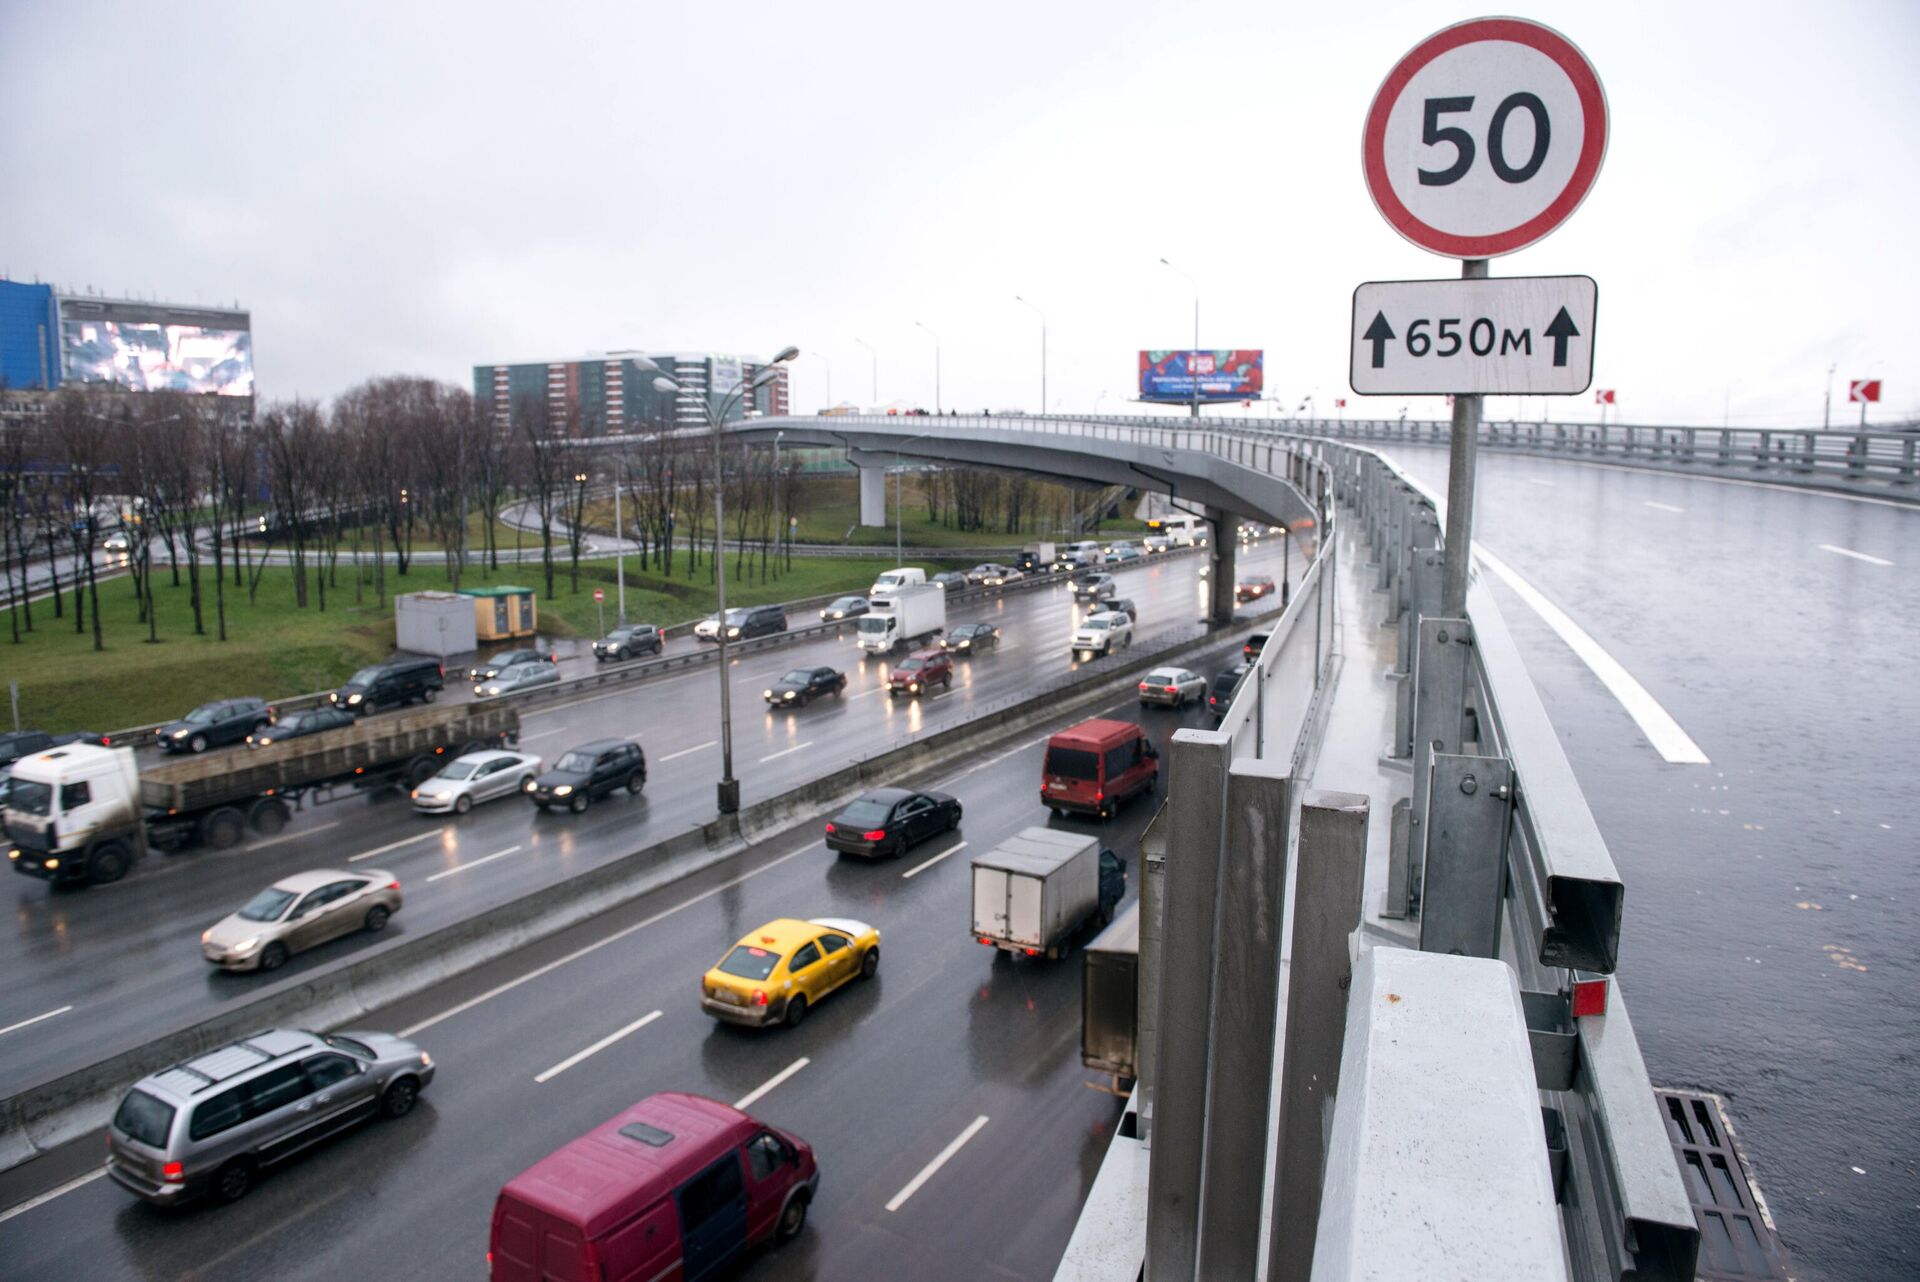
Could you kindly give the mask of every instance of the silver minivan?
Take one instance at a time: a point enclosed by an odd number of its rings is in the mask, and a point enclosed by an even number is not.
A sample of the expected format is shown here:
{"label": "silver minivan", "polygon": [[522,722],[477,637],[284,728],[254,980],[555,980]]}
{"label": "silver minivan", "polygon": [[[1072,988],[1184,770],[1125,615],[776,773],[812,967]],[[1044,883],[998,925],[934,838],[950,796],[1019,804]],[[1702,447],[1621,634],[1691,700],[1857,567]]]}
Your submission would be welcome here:
{"label": "silver minivan", "polygon": [[243,1197],[262,1171],[372,1116],[404,1117],[435,1073],[432,1058],[412,1042],[381,1032],[320,1033],[275,1028],[232,1043],[143,1078],[124,1097],[110,1125],[107,1172],[115,1182],[150,1203],[173,1206],[204,1193],[224,1203]]}

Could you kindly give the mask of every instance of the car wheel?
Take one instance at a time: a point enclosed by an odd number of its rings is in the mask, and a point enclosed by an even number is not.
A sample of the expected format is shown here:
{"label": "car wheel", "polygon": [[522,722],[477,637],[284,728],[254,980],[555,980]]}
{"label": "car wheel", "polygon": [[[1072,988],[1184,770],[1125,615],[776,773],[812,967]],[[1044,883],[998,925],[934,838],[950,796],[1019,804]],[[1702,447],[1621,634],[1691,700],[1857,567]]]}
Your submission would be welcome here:
{"label": "car wheel", "polygon": [[877,972],[880,958],[880,950],[877,945],[868,950],[862,959],[860,970],[860,977],[864,980],[871,980]]}
{"label": "car wheel", "polygon": [[422,692],[421,697],[422,701],[426,703],[432,703],[437,699],[438,690],[434,688],[427,688]]}
{"label": "car wheel", "polygon": [[124,876],[130,865],[130,858],[125,846],[118,842],[110,842],[101,846],[94,851],[88,863],[88,879],[94,885],[110,884]]}
{"label": "car wheel", "polygon": [[791,1241],[798,1236],[804,1227],[806,1221],[808,1208],[808,1198],[802,1193],[791,1198],[783,1209],[776,1227],[775,1240],[777,1246]]}
{"label": "car wheel", "polygon": [[276,941],[269,944],[261,955],[258,968],[265,973],[279,969],[287,961],[289,954],[285,944]]}
{"label": "car wheel", "polygon": [[644,787],[645,777],[641,771],[636,771],[628,777],[625,786],[630,795],[639,795]]}
{"label": "car wheel", "polygon": [[589,806],[590,800],[589,796],[585,791],[575,793],[569,803],[569,810],[576,815],[585,813]]}
{"label": "car wheel", "polygon": [[253,1186],[255,1174],[251,1163],[243,1159],[236,1159],[221,1167],[213,1179],[211,1190],[215,1198],[222,1203],[232,1203],[241,1199]]}
{"label": "car wheel", "polygon": [[622,646],[616,653],[615,658],[619,661],[625,661],[631,658],[631,651],[627,648]]}
{"label": "car wheel", "polygon": [[189,740],[189,748],[194,754],[204,753],[209,745],[205,734],[196,734]]}
{"label": "car wheel", "polygon": [[376,905],[369,908],[364,918],[363,924],[366,931],[370,933],[377,933],[384,929],[390,917],[389,910],[381,905]]}
{"label": "car wheel", "polygon": [[418,1096],[418,1085],[413,1077],[403,1076],[390,1084],[381,1096],[380,1105],[381,1115],[389,1119],[396,1119],[406,1116],[413,1108]]}
{"label": "car wheel", "polygon": [[1064,817],[1064,811],[1057,807],[1049,807],[1051,818],[1060,819]]}
{"label": "car wheel", "polygon": [[952,810],[947,830],[952,831],[959,827],[962,819],[962,807],[956,803]]}
{"label": "car wheel", "polygon": [[455,800],[454,809],[457,814],[464,815],[470,811],[473,803],[471,796],[463,793]]}
{"label": "car wheel", "polygon": [[785,1025],[790,1028],[798,1027],[805,1018],[808,1006],[807,1000],[804,995],[795,995],[787,1004],[783,1017]]}

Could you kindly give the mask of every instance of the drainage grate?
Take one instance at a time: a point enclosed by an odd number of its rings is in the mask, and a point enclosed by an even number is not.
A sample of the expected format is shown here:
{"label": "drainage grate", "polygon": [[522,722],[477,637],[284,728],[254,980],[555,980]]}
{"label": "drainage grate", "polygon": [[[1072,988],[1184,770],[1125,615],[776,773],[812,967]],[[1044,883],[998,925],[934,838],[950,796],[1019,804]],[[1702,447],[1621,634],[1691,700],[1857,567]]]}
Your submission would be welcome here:
{"label": "drainage grate", "polygon": [[1762,1196],[1751,1181],[1720,1095],[1658,1089],[1655,1093],[1700,1229],[1700,1254],[1695,1276],[1698,1282],[1758,1282],[1788,1279],[1787,1262]]}

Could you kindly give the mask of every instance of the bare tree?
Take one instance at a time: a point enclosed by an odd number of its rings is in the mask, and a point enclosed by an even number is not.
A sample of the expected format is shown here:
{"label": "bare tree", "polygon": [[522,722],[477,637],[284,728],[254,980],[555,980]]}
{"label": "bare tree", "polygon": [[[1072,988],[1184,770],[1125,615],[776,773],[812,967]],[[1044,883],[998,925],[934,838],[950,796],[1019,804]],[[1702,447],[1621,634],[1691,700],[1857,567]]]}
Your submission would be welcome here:
{"label": "bare tree", "polygon": [[91,606],[94,649],[103,652],[104,648],[93,554],[99,533],[95,510],[103,474],[109,463],[108,451],[111,417],[103,412],[111,405],[104,394],[90,396],[73,387],[56,393],[48,414],[50,434],[63,448],[65,504],[74,551],[75,633],[85,630],[78,583],[83,575],[87,584],[87,604]]}
{"label": "bare tree", "polygon": [[550,601],[554,595],[554,563],[552,537],[556,513],[562,500],[564,468],[556,425],[551,422],[545,402],[528,395],[518,399],[512,408],[523,489],[531,498],[539,517],[542,540],[542,558],[546,596]]}

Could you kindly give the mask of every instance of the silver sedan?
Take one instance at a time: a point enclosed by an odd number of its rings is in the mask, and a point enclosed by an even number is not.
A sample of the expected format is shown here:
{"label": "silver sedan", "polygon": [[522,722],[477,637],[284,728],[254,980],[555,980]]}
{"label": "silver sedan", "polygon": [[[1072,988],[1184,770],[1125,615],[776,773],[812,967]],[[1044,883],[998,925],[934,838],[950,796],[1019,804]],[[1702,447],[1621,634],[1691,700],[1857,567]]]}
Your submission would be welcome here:
{"label": "silver sedan", "polygon": [[528,781],[541,772],[543,761],[539,756],[521,752],[500,750],[467,754],[447,763],[443,768],[411,792],[413,808],[423,813],[467,813],[475,804],[520,793]]}
{"label": "silver sedan", "polygon": [[476,697],[489,698],[542,685],[558,683],[561,678],[558,667],[548,662],[525,662],[508,667],[491,678],[475,682],[473,689]]}

